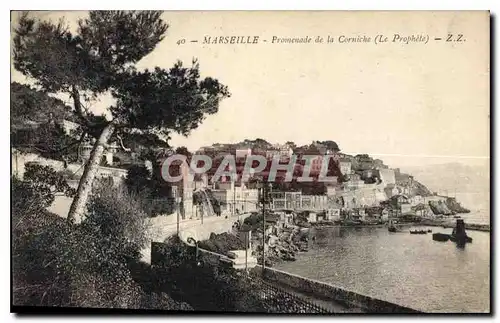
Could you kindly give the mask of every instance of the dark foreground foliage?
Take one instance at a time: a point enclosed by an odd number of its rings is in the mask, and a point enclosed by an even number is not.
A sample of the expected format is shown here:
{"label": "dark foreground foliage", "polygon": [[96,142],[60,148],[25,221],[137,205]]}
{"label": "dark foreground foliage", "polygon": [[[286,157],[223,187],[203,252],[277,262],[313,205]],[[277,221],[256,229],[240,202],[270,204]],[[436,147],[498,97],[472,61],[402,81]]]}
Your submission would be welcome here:
{"label": "dark foreground foliage", "polygon": [[191,306],[174,301],[165,293],[156,293],[142,284],[141,275],[147,274],[146,269],[138,270],[140,251],[146,241],[145,217],[137,202],[121,188],[104,185],[97,185],[85,219],[79,225],[71,225],[64,219],[45,211],[46,201],[53,200],[47,187],[55,187],[46,183],[38,176],[36,181],[31,181],[25,176],[24,180],[13,178],[12,240],[13,270],[13,305],[116,308],[129,308],[179,310],[190,310]]}
{"label": "dark foreground foliage", "polygon": [[175,238],[170,238],[162,248],[161,253],[164,263],[159,262],[155,264],[155,273],[159,288],[167,293],[177,300],[187,302],[192,305],[195,310],[220,312],[218,311],[233,312],[267,312],[265,301],[261,298],[255,285],[256,281],[242,272],[238,272],[231,268],[227,267],[210,257],[200,254],[197,258],[195,248],[189,248]]}

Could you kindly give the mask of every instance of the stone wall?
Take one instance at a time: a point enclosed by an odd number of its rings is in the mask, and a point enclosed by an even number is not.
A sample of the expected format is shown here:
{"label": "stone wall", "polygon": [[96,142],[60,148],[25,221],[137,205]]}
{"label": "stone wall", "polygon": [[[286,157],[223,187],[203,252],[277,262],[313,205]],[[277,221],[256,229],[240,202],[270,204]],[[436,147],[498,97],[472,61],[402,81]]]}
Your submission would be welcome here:
{"label": "stone wall", "polygon": [[344,207],[349,208],[353,208],[365,206],[376,206],[382,201],[387,200],[387,196],[382,185],[368,184],[366,188],[364,188],[352,191],[348,191],[340,192],[338,195],[342,197],[344,201]]}
{"label": "stone wall", "polygon": [[[60,171],[67,170],[74,174],[75,177],[79,177],[83,175],[84,165],[73,163],[67,164],[67,168],[64,168],[64,163],[61,161],[44,158],[36,154],[30,153],[21,154],[15,151],[11,154],[12,164],[12,175],[16,174],[22,178],[25,171],[25,163],[33,162],[43,166],[50,166],[56,171]],[[128,173],[126,169],[99,166],[96,178],[101,177],[106,177],[110,176],[117,179],[124,179]]]}
{"label": "stone wall", "polygon": [[[202,224],[200,219],[185,220],[179,221],[179,237],[185,244],[190,237],[196,240],[204,240],[209,238],[211,233],[215,233],[218,234],[232,231],[233,224],[237,221],[242,221],[252,214],[248,213],[229,217],[227,219],[224,217],[208,217],[204,219]],[[171,236],[177,233],[177,218],[174,214],[169,216],[160,216],[149,219],[149,238],[151,242],[162,242]],[[151,259],[151,248],[150,246],[142,251],[142,260],[147,263],[150,263]]]}
{"label": "stone wall", "polygon": [[395,185],[396,183],[396,177],[395,175],[396,171],[391,169],[379,169],[379,172],[380,178],[385,186],[390,185]]}
{"label": "stone wall", "polygon": [[[345,305],[349,307],[359,308],[368,313],[419,313],[420,311],[381,300],[375,298],[370,296],[363,295],[325,283],[303,277],[282,271],[271,268],[265,268],[264,275],[264,279],[282,286],[313,297],[327,301],[334,301]],[[254,269],[257,274],[262,274],[262,267],[258,266]]]}

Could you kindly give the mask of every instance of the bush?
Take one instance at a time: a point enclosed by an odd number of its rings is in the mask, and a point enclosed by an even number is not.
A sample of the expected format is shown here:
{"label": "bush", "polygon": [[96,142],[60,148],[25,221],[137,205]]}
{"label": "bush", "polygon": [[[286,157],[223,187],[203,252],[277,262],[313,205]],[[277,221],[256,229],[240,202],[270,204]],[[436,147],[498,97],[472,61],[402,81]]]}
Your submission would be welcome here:
{"label": "bush", "polygon": [[125,182],[130,192],[136,193],[147,191],[145,195],[149,196],[152,192],[152,188],[151,173],[147,167],[143,165],[133,165],[128,168],[127,172],[127,176]]}
{"label": "bush", "polygon": [[75,190],[69,186],[64,177],[49,166],[43,166],[29,163],[25,165],[25,172],[23,180],[14,176],[11,178],[12,192],[12,211],[13,215],[18,215],[28,213],[37,213],[48,207],[53,203],[56,193],[62,193],[68,196],[74,196]]}
{"label": "bush", "polygon": [[159,262],[154,264],[157,269],[157,275],[160,279],[160,286],[169,292],[175,299],[188,301],[196,310],[207,311],[228,311],[259,312],[264,311],[264,305],[255,289],[251,285],[247,277],[238,274],[234,269],[221,267],[220,263],[214,263],[202,253],[196,260],[194,248],[187,247],[176,238],[170,238],[161,247]]}
{"label": "bush", "polygon": [[90,202],[85,220],[81,223],[81,227],[92,240],[88,242],[93,246],[98,246],[99,252],[104,256],[104,252],[111,257],[124,257],[128,259],[139,260],[140,251],[144,247],[147,240],[146,236],[148,228],[145,221],[147,217],[143,211],[138,200],[133,196],[129,195],[123,186],[114,186],[102,185],[95,190]]}
{"label": "bush", "polygon": [[[108,186],[104,180],[95,190],[90,202],[86,216],[81,224],[71,225],[65,220],[44,210],[46,198],[37,199],[37,206],[26,208],[18,207],[13,209],[13,217],[23,218],[19,225],[13,227],[13,305],[50,306],[67,306],[113,308],[159,308],[169,310],[187,309],[190,305],[173,302],[165,296],[153,295],[136,281],[130,267],[139,260],[140,252],[146,241],[145,215],[136,199],[128,195],[123,187]],[[20,185],[29,190],[30,194],[24,195],[16,194],[17,203],[20,207],[26,199],[35,196],[46,196],[45,186],[37,182],[20,181],[15,179],[14,189],[17,193]]]}

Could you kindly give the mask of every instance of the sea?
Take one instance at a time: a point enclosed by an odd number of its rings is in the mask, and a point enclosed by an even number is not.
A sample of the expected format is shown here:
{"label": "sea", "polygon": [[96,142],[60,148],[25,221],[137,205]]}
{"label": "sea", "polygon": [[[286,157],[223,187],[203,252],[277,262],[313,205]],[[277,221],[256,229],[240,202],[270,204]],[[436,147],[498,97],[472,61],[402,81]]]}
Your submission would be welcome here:
{"label": "sea", "polygon": [[[431,233],[422,235],[409,234],[409,226],[403,232],[391,233],[385,227],[326,227],[324,228],[312,228],[310,233],[315,239],[310,239],[308,252],[300,253],[295,262],[285,262],[275,265],[277,269],[324,282],[356,292],[426,312],[457,313],[481,313],[490,311],[490,232],[485,232],[468,230],[467,234],[474,240],[461,249],[452,242],[433,242]],[[467,223],[489,223],[489,216],[483,213],[473,212],[463,216]],[[429,229],[434,232],[451,233],[452,229],[437,227],[417,227],[412,228]]]}

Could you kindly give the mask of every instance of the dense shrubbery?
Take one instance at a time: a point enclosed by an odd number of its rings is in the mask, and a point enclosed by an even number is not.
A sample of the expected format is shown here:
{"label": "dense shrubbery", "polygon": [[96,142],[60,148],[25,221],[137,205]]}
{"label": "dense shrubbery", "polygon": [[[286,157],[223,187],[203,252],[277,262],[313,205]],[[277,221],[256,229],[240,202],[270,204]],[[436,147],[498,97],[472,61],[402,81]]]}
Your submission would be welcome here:
{"label": "dense shrubbery", "polygon": [[14,305],[36,305],[118,308],[137,308],[190,309],[186,303],[182,306],[162,293],[155,293],[141,284],[139,277],[145,273],[130,270],[137,265],[141,249],[146,241],[145,215],[137,201],[122,188],[109,186],[109,182],[104,181],[96,187],[85,219],[79,225],[69,225],[66,220],[45,211],[45,207],[50,204],[53,197],[48,189],[54,186],[52,180],[48,183],[38,176],[27,176],[38,181],[13,179],[13,293]]}
{"label": "dense shrubbery", "polygon": [[265,303],[259,296],[256,289],[252,287],[252,281],[242,273],[237,272],[233,269],[222,267],[216,262],[212,263],[202,254],[196,259],[195,251],[179,242],[177,238],[171,238],[163,246],[161,252],[161,259],[168,259],[164,265],[159,262],[157,268],[161,268],[157,273],[161,287],[165,289],[173,298],[186,301],[197,310],[210,311],[226,311],[265,312]]}
{"label": "dense shrubbery", "polygon": [[199,242],[199,247],[207,250],[221,254],[227,255],[229,251],[234,250],[245,250],[245,242],[237,236],[229,233],[216,234],[212,233],[209,239]]}
{"label": "dense shrubbery", "polygon": [[15,177],[12,178],[12,213],[16,215],[29,212],[38,212],[51,205],[54,200],[55,194],[65,194],[71,197],[75,194],[75,190],[69,186],[63,176],[57,173],[50,166],[42,166],[28,163],[25,167],[25,172],[23,180]]}
{"label": "dense shrubbery", "polygon": [[244,224],[246,224],[252,227],[256,226],[257,225],[263,221],[263,215],[260,213],[254,213],[244,219]]}
{"label": "dense shrubbery", "polygon": [[29,152],[38,154],[43,157],[56,160],[76,161],[78,157],[78,142],[64,130],[63,125],[53,122],[45,122],[31,128],[14,129],[11,135],[11,145],[21,152]]}
{"label": "dense shrubbery", "polygon": [[167,183],[153,175],[147,167],[143,165],[133,165],[128,168],[127,176],[125,180],[126,187],[131,194],[137,195],[143,210],[148,216],[156,216],[162,214],[172,214],[175,209],[175,203],[173,199],[163,196],[163,186]]}

